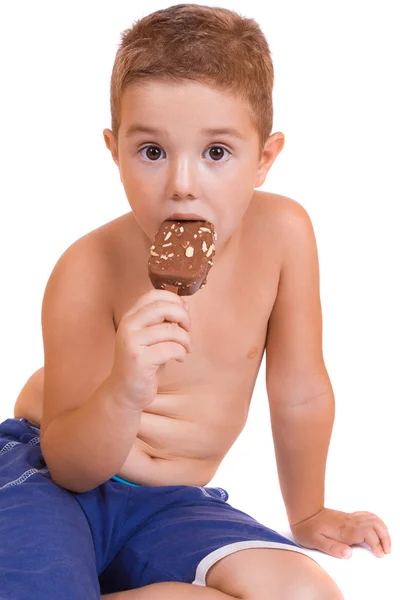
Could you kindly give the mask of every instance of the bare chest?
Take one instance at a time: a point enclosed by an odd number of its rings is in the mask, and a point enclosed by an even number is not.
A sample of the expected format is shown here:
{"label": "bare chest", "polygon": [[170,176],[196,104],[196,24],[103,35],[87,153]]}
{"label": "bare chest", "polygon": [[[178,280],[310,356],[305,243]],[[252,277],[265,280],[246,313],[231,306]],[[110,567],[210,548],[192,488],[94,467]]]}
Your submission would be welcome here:
{"label": "bare chest", "polygon": [[[159,395],[165,394],[177,396],[195,395],[229,397],[231,402],[235,398],[241,398],[245,403],[249,400],[264,350],[268,321],[276,295],[279,277],[276,261],[265,256],[262,265],[254,263],[245,253],[240,253],[240,259],[216,263],[209,273],[207,285],[195,295],[186,298],[190,308],[191,322],[191,336],[194,352],[186,356],[185,363],[169,362],[159,371]],[[132,308],[138,297],[152,288],[146,273],[131,272],[127,269],[114,287],[114,317],[116,328],[124,313]]]}

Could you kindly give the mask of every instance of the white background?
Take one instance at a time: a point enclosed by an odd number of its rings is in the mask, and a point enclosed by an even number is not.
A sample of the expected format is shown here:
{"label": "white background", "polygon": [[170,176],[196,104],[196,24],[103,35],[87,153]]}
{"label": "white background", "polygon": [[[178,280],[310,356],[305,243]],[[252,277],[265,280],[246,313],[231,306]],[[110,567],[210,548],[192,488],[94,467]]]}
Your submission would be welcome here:
{"label": "white background", "polygon": [[[363,548],[355,549],[351,561],[342,561],[318,554],[318,559],[339,583],[347,600],[400,598],[395,562],[399,565],[399,429],[397,416],[399,399],[399,269],[400,247],[396,217],[399,199],[399,69],[400,47],[395,15],[396,1],[295,1],[223,0],[207,4],[229,7],[259,22],[270,44],[276,74],[273,131],[283,131],[287,140],[262,189],[292,197],[307,209],[313,221],[319,249],[324,327],[324,354],[336,396],[336,421],[328,459],[326,503],[330,507],[346,511],[371,510],[386,520],[393,538],[393,554],[380,560]],[[0,178],[1,367],[2,381],[0,421],[12,416],[14,402],[27,377],[43,363],[40,317],[43,289],[59,256],[77,237],[130,210],[116,168],[103,142],[102,129],[110,126],[109,79],[121,32],[146,13],[169,6],[169,2],[148,1],[144,11],[133,1],[54,2],[38,0],[0,3],[1,119]],[[211,484],[227,488],[231,503],[273,528],[288,532],[284,508],[278,488],[262,365],[247,426]]]}

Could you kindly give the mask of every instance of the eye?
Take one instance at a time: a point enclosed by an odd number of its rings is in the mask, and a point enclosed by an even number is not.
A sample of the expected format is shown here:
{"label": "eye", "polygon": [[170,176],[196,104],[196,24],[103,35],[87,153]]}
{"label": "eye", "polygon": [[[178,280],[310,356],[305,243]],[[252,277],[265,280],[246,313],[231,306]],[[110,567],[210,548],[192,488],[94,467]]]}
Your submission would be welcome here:
{"label": "eye", "polygon": [[[232,154],[224,147],[220,146],[211,146],[207,151],[212,159],[213,162],[226,162]],[[224,160],[224,153],[227,153],[228,157],[226,155]]]}
{"label": "eye", "polygon": [[142,158],[147,162],[154,162],[158,161],[163,152],[161,148],[157,146],[153,145],[147,145],[139,150],[138,152],[141,157]]}
{"label": "eye", "polygon": [[[165,154],[163,150],[159,147],[155,145],[146,145],[138,151],[139,155],[147,162],[157,162],[161,158],[165,158]],[[215,145],[209,148],[206,152],[208,152],[213,162],[224,162],[230,158],[231,154],[225,147]]]}

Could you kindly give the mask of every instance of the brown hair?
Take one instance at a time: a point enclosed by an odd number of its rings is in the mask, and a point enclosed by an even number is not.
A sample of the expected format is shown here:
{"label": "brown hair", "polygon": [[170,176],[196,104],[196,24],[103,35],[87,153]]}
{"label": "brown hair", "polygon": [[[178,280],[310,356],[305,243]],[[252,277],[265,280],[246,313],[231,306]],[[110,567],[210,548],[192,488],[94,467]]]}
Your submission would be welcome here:
{"label": "brown hair", "polygon": [[122,94],[129,84],[144,78],[173,82],[195,81],[238,94],[248,103],[253,121],[260,138],[261,148],[271,133],[273,116],[272,94],[274,74],[269,46],[259,26],[253,19],[245,18],[231,10],[191,4],[181,4],[157,11],[135,22],[132,27],[121,34],[122,42],[117,52],[111,79],[111,112],[113,133],[117,137],[120,124],[120,106]]}

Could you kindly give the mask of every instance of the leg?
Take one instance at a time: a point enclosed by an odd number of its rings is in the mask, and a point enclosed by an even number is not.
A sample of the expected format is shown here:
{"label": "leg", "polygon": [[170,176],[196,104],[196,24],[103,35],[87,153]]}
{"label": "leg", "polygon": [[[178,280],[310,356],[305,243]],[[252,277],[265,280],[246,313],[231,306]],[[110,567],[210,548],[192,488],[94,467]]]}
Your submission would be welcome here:
{"label": "leg", "polygon": [[[227,504],[227,493],[220,488],[204,488],[188,486],[143,486],[130,489],[130,497],[125,510],[124,536],[119,547],[100,577],[102,595],[111,594],[110,600],[153,600],[171,595],[177,598],[207,598],[206,594],[217,591],[224,594],[224,598],[239,598],[249,600],[344,600],[339,590],[333,581],[314,560],[304,554],[296,544]],[[122,483],[114,482],[115,489],[127,487]]]}
{"label": "leg", "polygon": [[39,428],[42,420],[43,406],[43,384],[44,368],[42,367],[34,373],[26,382],[19,394],[14,407],[14,417],[18,419],[24,417]]}
{"label": "leg", "polygon": [[215,589],[205,587],[201,587],[191,584],[171,582],[165,582],[161,583],[151,584],[138,589],[103,595],[100,597],[105,600],[204,600],[233,600],[233,597],[225,594]]}
{"label": "leg", "polygon": [[251,549],[237,552],[221,560],[210,569],[207,576],[207,587],[178,583],[165,583],[153,584],[134,590],[101,596],[106,600],[203,600],[230,600],[234,599],[253,600],[344,600],[341,592],[333,581],[316,562],[301,553],[274,549]]}
{"label": "leg", "polygon": [[82,598],[86,600],[98,600],[100,594],[92,536],[86,518],[72,494],[58,486],[52,481],[40,451],[38,432],[20,421],[9,419],[0,425],[0,578],[1,584],[0,597],[22,600],[33,596],[42,600]]}
{"label": "leg", "polygon": [[209,570],[207,576],[207,585],[234,597],[249,600],[343,600],[343,596],[335,583],[323,569],[314,561],[305,555],[295,551],[275,549],[247,549],[232,554],[222,559]]}

